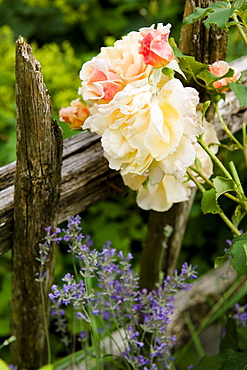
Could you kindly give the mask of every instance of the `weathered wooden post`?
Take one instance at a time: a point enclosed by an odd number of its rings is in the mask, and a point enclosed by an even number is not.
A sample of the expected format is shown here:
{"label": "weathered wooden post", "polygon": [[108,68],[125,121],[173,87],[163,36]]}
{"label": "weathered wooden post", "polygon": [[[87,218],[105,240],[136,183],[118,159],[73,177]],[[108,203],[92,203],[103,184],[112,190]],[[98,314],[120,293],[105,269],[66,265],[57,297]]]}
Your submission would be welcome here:
{"label": "weathered wooden post", "polygon": [[[141,270],[141,278],[140,283],[142,288],[153,289],[159,278],[159,273],[160,259],[163,258],[163,270],[165,275],[171,275],[175,269],[188,219],[195,192],[189,201],[175,204],[169,211],[163,213],[152,211],[150,212],[146,242],[142,255]],[[226,56],[227,46],[227,36],[226,32],[218,29],[214,26],[207,30],[201,20],[183,28],[181,32],[180,44],[179,47],[183,54],[187,55],[194,56],[197,61],[210,64],[218,60],[224,60]],[[184,12],[184,16],[191,14],[195,9],[195,7],[207,7],[215,1],[210,0],[186,0]],[[171,226],[173,230],[170,236],[165,241],[164,229],[167,225]],[[205,101],[205,91],[195,84],[194,87],[199,90],[201,102]],[[164,242],[166,242],[166,248],[163,250]]]}
{"label": "weathered wooden post", "polygon": [[[36,369],[47,362],[45,332],[39,285],[35,280],[39,272],[39,262],[35,259],[38,255],[39,245],[45,234],[44,228],[50,225],[56,227],[60,187],[62,152],[62,137],[58,124],[52,119],[50,97],[44,84],[39,62],[34,58],[30,47],[20,37],[17,42],[16,49],[16,92],[17,114],[17,158],[14,199],[14,230],[12,258],[12,294],[11,317],[11,330],[17,339],[11,346],[11,362],[20,369]],[[54,248],[49,255],[50,260],[46,267],[46,275],[44,280],[45,308],[47,316],[49,311],[48,294],[53,276],[55,253]]]}

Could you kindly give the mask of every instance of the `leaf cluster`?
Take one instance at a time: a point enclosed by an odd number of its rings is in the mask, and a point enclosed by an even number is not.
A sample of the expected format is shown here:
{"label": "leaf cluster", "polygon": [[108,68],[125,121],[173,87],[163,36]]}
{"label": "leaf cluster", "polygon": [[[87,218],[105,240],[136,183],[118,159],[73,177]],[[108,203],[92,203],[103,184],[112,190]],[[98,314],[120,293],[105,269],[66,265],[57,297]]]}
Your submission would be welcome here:
{"label": "leaf cluster", "polygon": [[183,20],[183,26],[185,26],[201,19],[204,19],[203,22],[208,29],[214,24],[221,29],[228,29],[230,25],[235,25],[237,22],[229,22],[234,12],[244,14],[247,9],[247,5],[245,0],[235,0],[231,3],[224,1],[219,1],[210,5],[210,6],[206,8],[202,8],[196,7],[195,11]]}
{"label": "leaf cluster", "polygon": [[[231,67],[226,74],[220,77],[216,76],[209,71],[209,65],[196,61],[195,57],[183,55],[179,49],[176,46],[173,40],[171,42],[175,55],[179,61],[179,66],[182,71],[186,77],[186,80],[183,80],[184,84],[189,86],[195,82],[197,85],[202,87],[208,91],[211,96],[211,100],[217,103],[221,99],[225,99],[225,94],[219,90],[218,91],[214,88],[213,83],[227,77],[231,77],[234,75],[234,71]],[[240,107],[247,105],[247,87],[239,82],[232,82],[227,85],[233,91],[234,91],[239,101]],[[183,79],[180,75],[179,78]]]}

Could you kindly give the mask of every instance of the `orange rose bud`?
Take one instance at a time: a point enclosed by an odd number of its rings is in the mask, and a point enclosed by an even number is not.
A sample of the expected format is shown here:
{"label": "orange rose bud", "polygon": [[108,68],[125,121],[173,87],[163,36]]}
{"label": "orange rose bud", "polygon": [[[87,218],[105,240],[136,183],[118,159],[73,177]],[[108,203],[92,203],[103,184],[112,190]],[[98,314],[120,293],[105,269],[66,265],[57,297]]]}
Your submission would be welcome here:
{"label": "orange rose bud", "polygon": [[89,117],[90,113],[87,107],[78,99],[72,101],[70,106],[66,108],[61,108],[59,112],[59,118],[61,122],[65,122],[69,124],[70,128],[73,130],[80,130],[83,124],[88,117]]}
{"label": "orange rose bud", "polygon": [[[230,67],[229,66],[227,62],[223,61],[218,61],[209,66],[209,71],[217,77],[221,77],[225,75],[229,70]],[[234,75],[231,77],[226,77],[214,82],[213,85],[215,88],[220,89],[223,91],[228,90],[228,86],[227,88],[228,83],[232,82],[236,82],[240,77],[241,73],[236,70],[237,69],[231,68],[234,69]]]}
{"label": "orange rose bud", "polygon": [[170,31],[170,24],[164,26],[161,23],[159,23],[156,31],[153,27],[149,28],[143,28],[139,30],[143,38],[140,42],[141,46],[139,49],[139,54],[143,55],[143,59],[144,63],[148,65],[152,65],[154,68],[158,68],[163,67],[169,63],[174,58],[174,54],[172,49],[169,43],[168,39]]}

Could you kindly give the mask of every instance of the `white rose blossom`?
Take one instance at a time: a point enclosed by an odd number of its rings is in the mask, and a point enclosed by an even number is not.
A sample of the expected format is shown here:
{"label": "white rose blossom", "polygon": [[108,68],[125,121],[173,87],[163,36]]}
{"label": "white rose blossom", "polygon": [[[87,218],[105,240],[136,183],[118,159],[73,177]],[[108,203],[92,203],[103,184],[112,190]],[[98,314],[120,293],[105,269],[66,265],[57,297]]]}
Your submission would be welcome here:
{"label": "white rose blossom", "polygon": [[162,181],[152,186],[149,181],[145,186],[143,183],[146,179],[146,176],[128,174],[123,176],[124,183],[132,189],[137,191],[137,196],[136,201],[139,207],[145,210],[149,210],[151,209],[158,212],[162,212],[166,211],[170,209],[174,203],[182,202],[188,200],[191,192],[190,187],[184,183],[185,179],[178,180],[172,175],[165,175],[162,180]]}
{"label": "white rose blossom", "polygon": [[[137,191],[137,196],[136,200],[139,207],[146,210],[154,210],[158,212],[163,212],[169,210],[173,204],[188,200],[191,193],[191,188],[196,186],[193,181],[189,180],[187,176],[177,180],[173,175],[165,175],[162,180],[162,181],[157,184],[153,185],[147,180],[148,176],[135,175],[131,174],[127,174],[123,176],[124,183],[133,190]],[[210,178],[213,172],[213,165],[210,157],[198,143],[194,143],[194,147],[196,151],[196,156],[200,163],[201,167],[201,171],[205,177]],[[204,119],[203,124],[205,130],[203,136],[204,142],[210,146],[211,151],[215,154],[217,153],[219,143],[216,132],[213,125]],[[198,181],[203,182],[202,178],[198,176]],[[198,112],[199,119],[201,119],[201,112]]]}
{"label": "white rose blossom", "polygon": [[80,72],[80,77],[82,81],[82,86],[79,90],[79,93],[88,104],[101,103],[109,102],[117,92],[122,90],[126,84],[145,78],[149,75],[152,68],[143,63],[143,57],[138,53],[140,34],[139,32],[131,32],[121,40],[116,41],[113,47],[102,47],[100,53],[89,62],[84,63]]}
{"label": "white rose blossom", "polygon": [[196,136],[202,133],[203,129],[198,122],[196,112],[196,106],[199,101],[197,91],[191,88],[184,88],[181,82],[177,79],[168,80],[157,93],[152,90],[152,86],[148,83],[147,78],[127,85],[122,91],[118,92],[108,104],[101,104],[96,107],[97,111],[86,120],[83,128],[89,128],[102,136],[102,144],[105,156],[108,160],[112,169],[120,170],[122,175],[129,173],[142,175],[148,171],[151,184],[159,183],[165,174],[180,178],[184,176],[187,167],[195,161],[195,149],[193,144],[196,140]]}
{"label": "white rose blossom", "polygon": [[[140,49],[141,32],[131,32],[121,40],[116,41],[113,47],[103,47],[98,55],[83,65],[80,75],[82,86],[79,90],[90,111],[90,116],[86,119],[82,128],[90,130],[100,135],[105,157],[109,162],[110,168],[120,171],[126,184],[131,188],[138,191],[137,202],[141,208],[162,211],[169,209],[173,203],[187,200],[190,194],[190,186],[188,180],[185,184],[186,169],[194,163],[196,156],[196,137],[203,133],[203,127],[199,122],[196,111],[199,100],[198,93],[194,88],[184,87],[180,80],[164,75],[161,68],[154,69],[151,65],[145,64],[143,56],[139,53]],[[167,67],[182,74],[175,57],[171,55]],[[165,27],[161,24],[160,29],[151,32],[159,33]],[[141,185],[148,176],[148,181],[146,186]]]}

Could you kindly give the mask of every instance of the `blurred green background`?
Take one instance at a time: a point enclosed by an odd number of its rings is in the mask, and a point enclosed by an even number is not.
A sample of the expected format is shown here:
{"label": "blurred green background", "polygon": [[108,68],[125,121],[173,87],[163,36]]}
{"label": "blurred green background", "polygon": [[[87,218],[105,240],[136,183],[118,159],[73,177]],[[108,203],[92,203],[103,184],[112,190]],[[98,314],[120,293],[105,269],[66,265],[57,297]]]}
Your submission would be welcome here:
{"label": "blurred green background", "polygon": [[[83,63],[98,53],[101,46],[109,46],[128,32],[159,22],[172,24],[171,34],[178,44],[185,0],[0,0],[0,53],[1,57],[0,68],[0,167],[15,160],[15,129],[16,125],[14,84],[15,42],[20,34],[31,44],[35,56],[41,64],[45,82],[52,98],[53,116],[58,122],[58,111],[62,106],[67,107],[71,100],[78,98],[77,91],[80,85],[79,72]],[[124,198],[120,195],[91,208],[81,215],[84,234],[91,234],[96,246],[98,246],[110,239],[116,248],[127,251],[131,250],[135,257],[135,270],[139,269],[139,259],[142,246],[145,240],[148,212],[142,211],[136,206],[134,193],[130,192],[128,197]],[[180,264],[186,260],[199,266],[200,273],[204,273],[211,267],[216,256],[223,253],[226,238],[230,238],[230,233],[217,217],[209,215],[201,217],[199,196],[193,207],[180,258]],[[0,268],[0,345],[9,334],[10,268],[10,252],[1,257]],[[242,55],[242,42],[236,32],[232,32],[230,38],[231,46],[228,55],[229,61]],[[56,277],[64,274],[68,265],[64,250],[59,250]],[[65,138],[77,133],[70,131],[66,124],[60,123],[64,133]],[[7,352],[0,351],[0,356],[8,360]],[[232,212],[231,205],[225,204],[226,209]]]}

